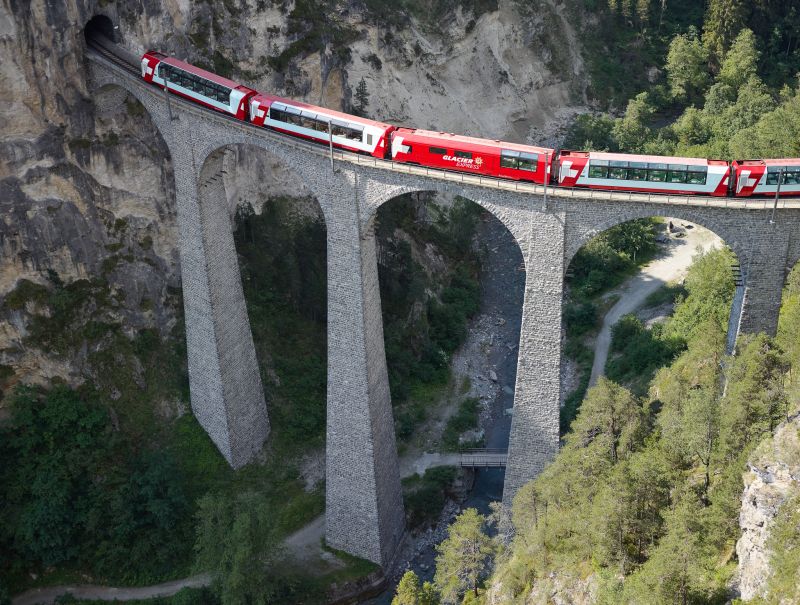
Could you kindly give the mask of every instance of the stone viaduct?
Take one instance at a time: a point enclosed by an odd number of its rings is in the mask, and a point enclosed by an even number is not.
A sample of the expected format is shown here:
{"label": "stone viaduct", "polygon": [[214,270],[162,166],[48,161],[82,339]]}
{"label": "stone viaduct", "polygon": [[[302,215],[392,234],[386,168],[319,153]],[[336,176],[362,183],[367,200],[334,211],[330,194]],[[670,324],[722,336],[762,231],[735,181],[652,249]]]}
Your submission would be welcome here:
{"label": "stone viaduct", "polygon": [[616,224],[640,217],[676,216],[707,227],[723,238],[739,257],[744,281],[740,309],[732,323],[734,332],[775,332],[786,270],[800,258],[800,202],[780,201],[775,222],[769,221],[772,201],[742,202],[724,199],[672,197],[551,189],[546,196],[542,187],[424,169],[336,151],[335,172],[331,171],[327,149],[246,125],[173,97],[170,102],[172,118],[162,91],[143,82],[136,73],[90,49],[86,66],[98,109],[118,107],[127,93],[142,102],[169,149],[174,169],[192,410],[232,467],[244,466],[262,446],[269,433],[269,422],[246,309],[221,174],[224,151],[232,145],[245,145],[278,158],[306,184],[322,208],[327,229],[328,296],[328,365],[326,461],[326,540],[329,545],[385,566],[390,564],[404,533],[404,516],[384,348],[374,231],[377,208],[400,194],[418,191],[450,192],[468,198],[492,213],[509,229],[523,253],[526,275],[514,405],[504,495],[506,502],[553,458],[558,448],[562,301],[565,271],[572,257],[591,237]]}

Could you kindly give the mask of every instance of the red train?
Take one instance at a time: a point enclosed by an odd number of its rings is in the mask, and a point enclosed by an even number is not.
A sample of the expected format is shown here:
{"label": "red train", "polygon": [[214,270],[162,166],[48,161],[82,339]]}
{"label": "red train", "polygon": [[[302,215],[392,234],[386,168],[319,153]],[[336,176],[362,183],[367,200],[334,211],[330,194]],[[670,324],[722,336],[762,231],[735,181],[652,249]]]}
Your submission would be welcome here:
{"label": "red train", "polygon": [[434,168],[565,187],[667,194],[749,197],[754,196],[774,196],[780,186],[780,196],[800,196],[800,159],[738,160],[730,163],[719,160],[574,151],[564,151],[440,132],[403,128],[296,101],[268,95],[155,51],[148,51],[141,59],[141,72],[144,79],[201,105],[285,134],[380,158]]}

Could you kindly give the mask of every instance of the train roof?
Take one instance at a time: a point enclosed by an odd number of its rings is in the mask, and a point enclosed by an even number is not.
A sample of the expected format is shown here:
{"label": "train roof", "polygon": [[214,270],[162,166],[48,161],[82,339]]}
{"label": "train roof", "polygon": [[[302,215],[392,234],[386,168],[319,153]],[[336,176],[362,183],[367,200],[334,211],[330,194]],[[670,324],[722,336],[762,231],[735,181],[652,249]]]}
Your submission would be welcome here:
{"label": "train roof", "polygon": [[[162,55],[160,58],[161,62],[178,68],[201,77],[215,83],[231,89],[243,88],[247,90],[253,90],[248,87],[242,85],[232,80],[223,77],[188,63],[172,57]],[[147,53],[155,55],[156,53]]]}
{"label": "train roof", "polygon": [[562,151],[561,156],[570,155],[587,157],[598,160],[618,161],[641,162],[664,164],[705,165],[722,165],[727,166],[727,162],[723,160],[710,160],[702,158],[691,158],[671,156],[661,156],[599,152],[569,151]]}
{"label": "train roof", "polygon": [[732,162],[736,165],[740,165],[744,166],[749,165],[784,166],[796,166],[800,165],[800,158],[777,158],[773,159],[761,159],[739,160]]}
{"label": "train roof", "polygon": [[423,139],[426,143],[435,144],[449,143],[458,145],[463,147],[476,146],[495,149],[504,149],[516,151],[529,151],[534,150],[538,153],[542,154],[547,153],[554,155],[553,149],[534,146],[497,140],[486,139],[451,133],[441,132],[427,130],[404,128],[399,128],[396,132],[401,135],[408,135]]}
{"label": "train roof", "polygon": [[339,111],[323,107],[316,106],[300,101],[280,97],[260,92],[251,99],[254,100],[265,99],[270,105],[273,103],[280,103],[287,106],[322,114],[345,121],[362,125],[369,125],[385,129],[394,128],[394,126],[389,124],[369,119],[356,116]]}

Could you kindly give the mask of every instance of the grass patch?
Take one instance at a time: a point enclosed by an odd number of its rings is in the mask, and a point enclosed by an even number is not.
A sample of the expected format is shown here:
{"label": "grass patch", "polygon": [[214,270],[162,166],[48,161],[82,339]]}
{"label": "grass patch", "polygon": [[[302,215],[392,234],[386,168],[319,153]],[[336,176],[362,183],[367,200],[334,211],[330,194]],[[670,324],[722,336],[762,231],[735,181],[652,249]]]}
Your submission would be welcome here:
{"label": "grass patch", "polygon": [[668,303],[675,304],[679,297],[685,297],[686,291],[682,284],[665,284],[647,297],[644,303],[643,308],[657,307]]}

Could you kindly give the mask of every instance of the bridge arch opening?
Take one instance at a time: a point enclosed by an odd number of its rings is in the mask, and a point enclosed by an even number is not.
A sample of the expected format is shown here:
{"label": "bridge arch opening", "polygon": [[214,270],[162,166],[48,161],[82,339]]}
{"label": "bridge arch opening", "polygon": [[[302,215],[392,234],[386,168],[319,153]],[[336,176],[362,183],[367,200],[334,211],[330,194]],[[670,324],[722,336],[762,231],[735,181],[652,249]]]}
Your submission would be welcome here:
{"label": "bridge arch opening", "polygon": [[[508,450],[517,365],[525,274],[522,252],[510,230],[483,203],[454,195],[429,191],[419,191],[396,196],[378,207],[374,220],[385,347],[402,475],[423,474],[426,468],[442,464],[459,464],[459,451],[471,448]],[[503,499],[504,468],[485,468],[478,470],[467,504],[488,510],[488,503]],[[424,518],[415,507],[416,492],[425,483],[406,486],[406,509],[411,530],[424,526]]]}
{"label": "bridge arch opening", "polygon": [[636,217],[626,217],[588,232],[580,247],[565,251],[565,292],[562,307],[563,326],[561,432],[566,433],[577,414],[587,390],[602,376],[629,388],[636,394],[644,396],[657,369],[667,365],[685,349],[687,342],[701,325],[717,326],[709,337],[720,338],[720,343],[729,353],[734,344],[743,302],[746,259],[741,259],[741,248],[723,231],[712,230],[693,220],[667,216],[648,216],[644,213]]}
{"label": "bridge arch opening", "polygon": [[[327,260],[325,219],[319,203],[297,174],[278,156],[257,146],[233,144],[218,149],[209,155],[200,171],[200,198],[202,204],[216,204],[224,208],[230,231],[244,302],[269,420],[268,457],[280,451],[300,452],[317,461],[315,468],[324,469],[324,451],[326,420],[327,351]],[[322,475],[307,479],[313,483],[321,479]]]}
{"label": "bridge arch opening", "polygon": [[112,42],[117,43],[121,41],[118,28],[108,16],[100,14],[93,16],[86,24],[84,31],[85,42],[90,43],[99,37],[104,38]]}

